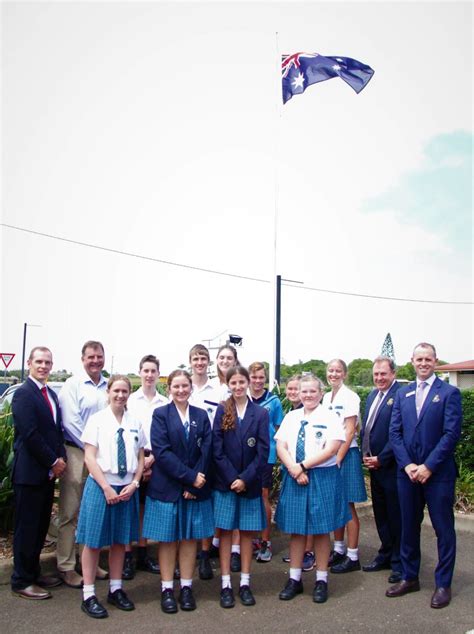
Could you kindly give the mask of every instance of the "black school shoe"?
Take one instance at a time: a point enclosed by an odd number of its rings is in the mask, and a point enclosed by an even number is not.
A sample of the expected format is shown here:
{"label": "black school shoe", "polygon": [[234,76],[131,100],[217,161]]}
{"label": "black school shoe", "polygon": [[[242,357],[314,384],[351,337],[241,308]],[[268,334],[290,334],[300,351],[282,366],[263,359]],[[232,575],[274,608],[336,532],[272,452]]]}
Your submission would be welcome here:
{"label": "black school shoe", "polygon": [[239,589],[239,595],[241,602],[244,606],[252,606],[256,604],[255,599],[248,585],[242,585]]}
{"label": "black school shoe", "polygon": [[83,601],[82,600],[81,610],[89,616],[93,618],[100,619],[108,617],[108,613],[106,609],[99,602],[96,596],[94,595]]}
{"label": "black school shoe", "polygon": [[344,560],[346,555],[344,554],[338,553],[337,551],[333,550],[330,553],[328,564],[329,567],[336,565],[340,563]]}
{"label": "black school shoe", "polygon": [[144,571],[153,574],[160,574],[160,567],[158,562],[150,556],[147,556],[142,559],[137,559],[136,568],[138,570]]}
{"label": "black school shoe", "polygon": [[202,551],[200,557],[198,566],[199,578],[202,580],[210,580],[214,577],[213,572],[210,562],[209,555],[207,551]]}
{"label": "black school shoe", "polygon": [[163,612],[169,614],[176,613],[178,610],[177,603],[172,589],[166,589],[162,590],[161,597],[161,608]]}
{"label": "black school shoe", "polygon": [[131,611],[135,609],[135,605],[128,597],[125,592],[121,589],[117,589],[112,594],[109,590],[107,601],[109,604],[113,605],[119,609],[126,611]]}
{"label": "black school shoe", "polygon": [[233,552],[232,554],[231,552],[231,557],[230,566],[231,572],[240,572],[241,570],[241,557],[240,553]]}
{"label": "black school shoe", "polygon": [[323,603],[327,601],[328,595],[328,583],[322,580],[318,580],[320,581],[316,581],[313,591],[313,602],[318,603]]}
{"label": "black school shoe", "polygon": [[347,573],[354,571],[359,571],[361,568],[359,560],[351,560],[347,555],[341,563],[334,565],[330,568],[330,572],[338,574]]}
{"label": "black school shoe", "polygon": [[279,597],[280,600],[290,600],[294,598],[297,594],[301,594],[303,591],[303,584],[301,580],[297,581],[291,578],[289,578],[286,584],[284,589],[280,592]]}
{"label": "black school shoe", "polygon": [[233,591],[231,587],[226,587],[221,590],[220,597],[220,606],[223,608],[233,608],[235,605],[235,601]]}
{"label": "black school shoe", "polygon": [[126,553],[124,560],[122,574],[122,580],[132,580],[135,575],[135,568],[132,553]]}
{"label": "black school shoe", "polygon": [[194,596],[191,587],[187,586],[183,586],[181,589],[178,601],[181,609],[184,611],[191,611],[196,609],[196,604]]}

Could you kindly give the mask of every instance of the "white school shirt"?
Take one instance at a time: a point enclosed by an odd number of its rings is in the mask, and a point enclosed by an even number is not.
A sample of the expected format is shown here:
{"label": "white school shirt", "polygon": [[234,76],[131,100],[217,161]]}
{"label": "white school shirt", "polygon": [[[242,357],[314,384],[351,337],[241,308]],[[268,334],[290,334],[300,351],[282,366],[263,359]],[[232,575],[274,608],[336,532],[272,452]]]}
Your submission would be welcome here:
{"label": "white school shirt", "polygon": [[[146,444],[146,438],[139,420],[132,417],[128,411],[124,412],[121,425],[119,425],[109,405],[108,407],[90,417],[81,436],[81,442],[97,447],[96,459],[109,485],[125,485],[131,483],[138,466],[138,457],[139,449],[144,448]],[[120,426],[124,429],[123,438],[125,443],[127,466],[127,474],[122,479],[118,474],[117,448],[118,430]]]}
{"label": "white school shirt", "polygon": [[[324,405],[319,405],[311,414],[306,415],[303,408],[298,409],[291,411],[286,415],[274,437],[276,439],[287,443],[289,453],[293,460],[296,460],[296,448],[298,436],[301,426],[301,422],[305,420],[309,422],[305,427],[305,461],[312,458],[325,448],[328,441],[337,440],[345,441],[345,435],[342,421],[334,412],[329,410]],[[336,454],[321,464],[317,465],[313,468],[328,467],[336,465]]]}
{"label": "white school shirt", "polygon": [[127,410],[132,417],[137,419],[141,422],[142,428],[146,438],[146,443],[145,448],[151,450],[150,433],[153,413],[156,408],[161,407],[169,403],[169,399],[163,396],[157,391],[151,401],[144,395],[142,386],[137,390],[131,394],[127,402]]}
{"label": "white school shirt", "polygon": [[343,384],[342,384],[331,403],[332,391],[325,394],[323,398],[323,403],[328,409],[336,412],[343,422],[345,418],[356,416],[356,430],[349,448],[358,447],[357,436],[357,428],[359,427],[360,419],[359,415],[360,409],[360,399],[358,395]]}
{"label": "white school shirt", "polygon": [[217,407],[220,403],[219,394],[209,379],[206,384],[200,388],[197,388],[193,383],[192,391],[189,400],[189,404],[203,409],[207,412],[210,422],[212,428]]}
{"label": "white school shirt", "polygon": [[213,387],[219,403],[228,399],[231,395],[231,391],[226,383],[221,383],[219,377],[215,377],[209,381]]}

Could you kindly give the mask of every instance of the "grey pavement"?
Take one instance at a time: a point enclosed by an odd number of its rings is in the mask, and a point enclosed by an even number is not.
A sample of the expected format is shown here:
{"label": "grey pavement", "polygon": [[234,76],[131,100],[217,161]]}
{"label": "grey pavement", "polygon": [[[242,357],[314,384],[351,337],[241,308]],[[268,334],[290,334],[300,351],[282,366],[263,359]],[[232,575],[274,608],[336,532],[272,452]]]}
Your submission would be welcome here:
{"label": "grey pavement", "polygon": [[[54,589],[52,600],[36,602],[13,597],[7,584],[0,587],[0,631],[5,634],[16,633],[64,633],[95,632],[119,634],[129,632],[189,633],[196,628],[204,633],[247,632],[297,633],[310,632],[402,632],[433,634],[463,634],[474,629],[474,533],[470,530],[458,530],[458,553],[453,588],[453,600],[447,608],[436,610],[429,607],[433,587],[433,571],[437,560],[435,535],[427,523],[422,530],[422,547],[421,592],[390,600],[384,596],[387,586],[387,571],[372,573],[356,572],[340,575],[330,574],[329,584],[330,596],[326,605],[313,604],[311,596],[315,572],[303,573],[305,592],[290,602],[279,601],[278,594],[287,581],[287,565],[280,559],[287,549],[287,537],[279,534],[273,539],[274,559],[266,564],[253,563],[252,586],[257,602],[256,606],[247,609],[238,603],[234,609],[224,610],[219,605],[220,579],[218,573],[212,581],[194,581],[194,588],[198,606],[195,612],[166,615],[161,612],[159,604],[159,577],[140,571],[133,581],[125,582],[125,588],[136,604],[136,610],[127,614],[110,606],[109,619],[95,621],[80,611],[81,592],[64,586]],[[371,515],[366,512],[361,519],[361,562],[370,562],[373,558],[379,543]],[[97,582],[96,590],[99,598],[105,602],[109,582]],[[238,575],[233,575],[234,590],[238,589]]]}

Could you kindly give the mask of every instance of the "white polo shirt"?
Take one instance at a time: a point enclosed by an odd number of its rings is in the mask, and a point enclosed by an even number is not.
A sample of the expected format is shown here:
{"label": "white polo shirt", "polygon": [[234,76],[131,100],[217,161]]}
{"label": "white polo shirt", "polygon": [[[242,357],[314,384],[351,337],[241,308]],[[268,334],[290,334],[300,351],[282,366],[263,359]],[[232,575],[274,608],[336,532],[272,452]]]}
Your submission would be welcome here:
{"label": "white polo shirt", "polygon": [[127,410],[133,418],[137,419],[141,422],[143,431],[146,438],[146,444],[145,448],[151,450],[150,435],[151,426],[153,413],[156,408],[163,406],[169,403],[169,399],[161,395],[157,390],[152,400],[148,400],[143,391],[142,386],[137,390],[131,394],[127,402]]}
{"label": "white polo shirt", "polygon": [[220,402],[219,398],[220,396],[218,392],[209,380],[201,388],[197,388],[193,383],[192,391],[189,400],[189,404],[203,409],[207,412],[210,422],[212,428],[217,407]]}
{"label": "white polo shirt", "polygon": [[360,420],[359,416],[360,408],[360,399],[358,395],[347,387],[345,384],[342,384],[332,400],[332,391],[325,394],[322,403],[330,410],[332,410],[340,417],[341,421],[349,417],[356,416],[356,432],[351,442],[350,448],[358,447],[357,436],[357,429],[359,426]]}
{"label": "white polo shirt", "polygon": [[[125,485],[131,482],[138,466],[138,457],[139,449],[144,448],[146,444],[146,438],[139,420],[132,417],[128,411],[124,412],[121,425],[119,425],[109,405],[108,407],[92,415],[87,422],[80,440],[97,448],[96,459],[108,483],[112,485]],[[117,443],[119,435],[118,430],[121,426],[124,430],[123,437],[125,444],[127,467],[127,474],[122,479],[118,474]]]}

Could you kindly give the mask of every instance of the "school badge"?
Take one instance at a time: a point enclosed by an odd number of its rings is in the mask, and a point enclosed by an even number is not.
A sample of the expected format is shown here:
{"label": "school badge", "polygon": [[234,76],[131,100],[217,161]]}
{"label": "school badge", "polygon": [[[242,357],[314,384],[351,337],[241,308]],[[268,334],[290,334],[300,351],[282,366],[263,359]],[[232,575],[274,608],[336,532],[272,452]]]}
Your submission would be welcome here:
{"label": "school badge", "polygon": [[247,445],[250,447],[254,447],[256,444],[256,439],[254,437],[250,437],[247,441]]}
{"label": "school badge", "polygon": [[317,439],[320,439],[322,436],[322,432],[320,431],[316,431],[315,435]]}

